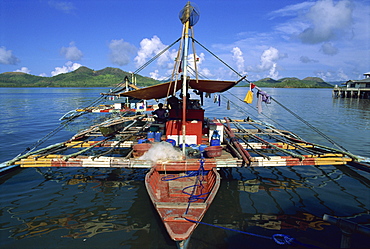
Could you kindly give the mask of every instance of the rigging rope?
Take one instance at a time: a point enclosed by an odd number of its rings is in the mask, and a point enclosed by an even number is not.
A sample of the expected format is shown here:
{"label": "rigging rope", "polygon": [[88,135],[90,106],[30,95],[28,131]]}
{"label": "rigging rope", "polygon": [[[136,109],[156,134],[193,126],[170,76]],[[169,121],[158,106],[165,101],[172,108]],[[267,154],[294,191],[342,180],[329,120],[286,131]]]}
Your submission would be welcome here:
{"label": "rigging rope", "polygon": [[[230,66],[222,60],[216,55],[200,43],[194,38],[191,39],[194,41],[204,49],[212,55],[226,66],[232,71],[240,77],[242,77],[242,75],[235,70]],[[246,82],[250,83],[250,81],[246,79],[243,80],[248,81]]]}
{"label": "rigging rope", "polygon": [[290,113],[299,120],[305,124],[310,128],[326,139],[334,145],[343,150],[347,152],[350,152],[342,146],[338,144],[333,140],[322,132],[308,122],[292,111],[286,107],[274,98],[271,97],[272,101],[273,100],[279,105],[283,108]]}
{"label": "rigging rope", "polygon": [[[350,152],[342,146],[338,144],[333,140],[315,127],[305,120],[283,105],[274,98],[271,97],[272,101],[273,100],[287,111],[293,115],[295,117],[301,121],[314,131],[320,135],[328,141],[339,148],[347,152]],[[242,77],[242,75],[240,74],[230,66],[222,60],[216,55],[204,46],[199,42],[196,39],[192,38],[193,42],[194,41],[204,49],[212,55],[226,66],[236,74],[240,77]],[[242,100],[231,93],[231,92],[227,91],[235,97],[242,101]],[[249,80],[245,79],[248,83],[252,83]],[[277,123],[277,122],[271,119],[272,121]],[[266,115],[262,114],[263,115],[266,117],[268,117]],[[245,103],[244,100],[243,103]]]}
{"label": "rigging rope", "polygon": [[175,44],[181,39],[181,37],[179,38],[174,42],[168,46],[159,53],[152,58],[137,69],[134,73],[135,74],[137,74],[139,72],[151,63],[160,56],[164,53]]}

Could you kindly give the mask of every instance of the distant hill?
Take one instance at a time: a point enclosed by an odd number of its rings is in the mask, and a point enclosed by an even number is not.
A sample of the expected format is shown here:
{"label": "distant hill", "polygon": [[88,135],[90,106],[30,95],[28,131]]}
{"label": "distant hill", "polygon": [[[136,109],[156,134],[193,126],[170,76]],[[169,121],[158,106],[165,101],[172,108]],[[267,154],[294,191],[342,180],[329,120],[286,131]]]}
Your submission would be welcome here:
{"label": "distant hill", "polygon": [[[96,71],[86,67],[82,66],[74,71],[50,77],[42,77],[19,72],[8,72],[0,74],[0,87],[111,87],[123,82],[126,75],[131,81],[131,73],[122,70],[118,68],[109,67]],[[269,78],[265,78],[254,82],[257,86],[262,87],[285,88],[331,88],[334,86],[325,82],[321,78],[313,77],[307,77],[301,80],[294,77],[289,77],[276,80]],[[137,74],[136,79],[138,86],[149,86],[160,82],[151,78],[138,75]],[[238,86],[246,86],[248,85],[241,82]]]}
{"label": "distant hill", "polygon": [[[0,74],[0,87],[110,87],[122,82],[126,76],[131,80],[131,73],[122,70],[118,68],[113,68],[109,67],[96,71],[83,66],[74,71],[50,77],[42,77],[19,72],[9,72]],[[158,81],[148,77],[137,75],[136,79],[138,86],[149,86],[157,83]]]}
{"label": "distant hill", "polygon": [[254,82],[257,86],[262,87],[283,88],[331,88],[334,86],[330,84],[317,77],[307,77],[301,80],[297,78],[293,77],[286,77],[288,78],[284,78],[277,80],[276,80],[269,78],[265,78]]}

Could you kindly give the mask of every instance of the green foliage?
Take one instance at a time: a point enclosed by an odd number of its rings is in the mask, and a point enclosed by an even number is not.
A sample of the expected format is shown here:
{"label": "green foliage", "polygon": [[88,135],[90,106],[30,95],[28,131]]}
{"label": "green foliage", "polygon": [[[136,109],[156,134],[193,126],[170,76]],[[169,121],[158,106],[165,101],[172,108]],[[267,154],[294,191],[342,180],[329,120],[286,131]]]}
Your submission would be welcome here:
{"label": "green foliage", "polygon": [[[17,72],[9,72],[0,74],[0,87],[111,87],[123,82],[126,76],[131,82],[132,74],[117,68],[108,67],[101,70],[95,71],[83,66],[72,72],[61,74],[51,77],[43,77]],[[148,86],[156,84],[159,81],[146,77],[136,75],[136,81],[139,86]]]}
{"label": "green foliage", "polygon": [[276,80],[269,78],[265,78],[255,82],[253,83],[260,87],[282,88],[331,88],[334,86],[330,84],[325,82],[320,78],[316,77],[307,77],[301,80],[297,78],[293,77],[287,77],[289,78],[284,78],[277,80]]}
{"label": "green foliage", "polygon": [[[132,74],[124,71],[118,68],[109,67],[96,71],[83,66],[75,70],[75,71],[50,77],[46,77],[36,76],[19,72],[9,72],[0,74],[0,87],[111,87],[123,82],[126,76],[131,82]],[[308,77],[301,80],[293,77],[276,80],[269,78],[265,78],[258,81],[254,82],[257,86],[262,87],[285,88],[331,88],[334,86],[325,82],[321,78],[313,77]],[[142,87],[156,84],[160,82],[151,78],[138,75],[136,77],[137,85]],[[247,85],[239,85],[243,87]]]}

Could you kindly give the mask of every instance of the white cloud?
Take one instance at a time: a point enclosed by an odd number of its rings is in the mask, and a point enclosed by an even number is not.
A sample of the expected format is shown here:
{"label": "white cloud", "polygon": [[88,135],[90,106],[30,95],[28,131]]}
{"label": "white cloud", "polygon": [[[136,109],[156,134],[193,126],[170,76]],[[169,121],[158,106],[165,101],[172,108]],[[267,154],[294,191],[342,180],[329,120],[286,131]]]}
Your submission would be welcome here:
{"label": "white cloud", "polygon": [[30,70],[26,67],[21,67],[21,69],[18,69],[13,72],[22,72],[28,74],[30,74],[31,70]]}
{"label": "white cloud", "polygon": [[283,17],[290,16],[296,16],[297,14],[297,12],[304,12],[314,4],[313,2],[304,2],[300,3],[286,6],[284,8],[274,11],[269,14],[270,17],[271,15],[271,19],[283,16]]}
{"label": "white cloud", "polygon": [[268,49],[264,50],[260,58],[260,64],[255,67],[249,67],[249,70],[255,72],[263,72],[268,71],[268,73],[267,77],[275,78],[275,79],[279,77],[279,72],[277,71],[278,65],[277,66],[277,61],[283,58],[285,58],[288,56],[285,54],[281,54],[278,49],[277,49],[273,47],[269,47]]}
{"label": "white cloud", "polygon": [[110,53],[110,58],[111,62],[117,65],[122,66],[127,65],[130,61],[131,55],[133,55],[136,50],[136,47],[127,42],[126,42],[122,39],[118,40],[112,40],[109,45]]}
{"label": "white cloud", "polygon": [[151,78],[155,79],[156,80],[164,80],[168,78],[163,76],[162,77],[159,73],[159,70],[154,70],[156,71],[152,72],[149,73]]}
{"label": "white cloud", "polygon": [[206,77],[206,76],[202,74],[203,69],[202,68],[202,64],[205,60],[205,55],[204,53],[196,54],[193,53],[188,56],[188,68],[190,67],[190,68],[194,70],[189,70],[189,68],[188,71],[190,75],[195,75],[194,71],[195,71],[195,62],[197,67],[198,73],[200,76],[201,78],[202,76]]}
{"label": "white cloud", "polygon": [[200,70],[200,74],[205,77],[208,78],[212,77],[213,75],[209,69],[208,68],[204,68]]}
{"label": "white cloud", "polygon": [[[151,39],[145,38],[140,42],[140,48],[137,55],[134,60],[135,60],[136,64],[138,67],[143,65],[149,59],[153,57],[159,53],[164,49],[167,47],[165,46],[157,36],[153,36]],[[173,66],[174,62],[174,58],[176,57],[176,51],[171,51],[171,52],[168,50],[158,58],[157,64],[162,67],[168,68]]]}
{"label": "white cloud", "polygon": [[47,77],[47,74],[46,73],[42,73],[38,75],[42,77]]}
{"label": "white cloud", "polygon": [[50,73],[52,74],[50,75],[55,76],[59,74],[66,73],[73,71],[77,69],[82,65],[78,63],[74,63],[71,61],[67,61],[64,66],[60,67],[55,67],[55,70]]}
{"label": "white cloud", "polygon": [[338,52],[338,48],[337,48],[332,45],[333,44],[329,42],[327,43],[322,44],[320,51],[325,54],[328,55],[332,55],[330,56],[337,54]]}
{"label": "white cloud", "polygon": [[337,73],[337,75],[339,78],[340,79],[344,81],[346,81],[350,79],[351,78],[347,76],[342,69],[339,69]]}
{"label": "white cloud", "polygon": [[0,64],[12,65],[16,65],[20,61],[17,57],[13,55],[12,50],[7,50],[6,47],[2,46],[1,48],[0,46]]}
{"label": "white cloud", "polygon": [[306,17],[311,24],[310,27],[306,28],[303,32],[299,34],[299,38],[302,42],[311,44],[315,44],[332,40],[338,38],[342,34],[349,30],[352,24],[352,17],[353,7],[349,0],[343,0],[339,1],[335,4],[332,0],[322,0],[317,2],[312,6],[306,16]]}
{"label": "white cloud", "polygon": [[76,47],[74,42],[71,42],[69,45],[69,47],[62,47],[60,51],[61,54],[68,60],[77,61],[82,59],[83,55],[83,53]]}
{"label": "white cloud", "polygon": [[322,70],[316,71],[316,76],[321,78],[325,81],[329,82],[334,81],[346,81],[350,79],[352,79],[345,73],[344,73],[343,69],[340,69],[336,70],[330,70],[324,71]]}
{"label": "white cloud", "polygon": [[243,75],[246,74],[245,69],[243,54],[240,48],[238,47],[234,47],[231,52],[233,53],[232,59],[236,62],[237,67],[237,71],[241,74]]}
{"label": "white cloud", "polygon": [[49,6],[50,6],[56,9],[68,14],[73,12],[76,8],[72,2],[64,1],[63,1],[52,0],[48,1]]}

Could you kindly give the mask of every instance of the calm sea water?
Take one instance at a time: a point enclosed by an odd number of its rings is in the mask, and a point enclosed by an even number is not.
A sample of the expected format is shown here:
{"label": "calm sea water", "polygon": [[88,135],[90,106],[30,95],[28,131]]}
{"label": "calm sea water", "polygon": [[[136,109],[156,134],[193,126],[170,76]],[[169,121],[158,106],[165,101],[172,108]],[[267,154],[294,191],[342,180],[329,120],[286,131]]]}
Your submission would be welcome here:
{"label": "calm sea water", "polygon": [[[75,168],[71,169],[53,168],[36,169],[31,168],[16,170],[0,178],[0,248],[177,248],[169,238],[147,195],[144,184],[145,170]],[[321,219],[324,214],[340,217],[370,227],[370,174],[349,166],[299,166],[294,167],[241,168],[221,171],[223,178],[219,192],[203,220],[204,222],[260,235],[286,234],[304,243],[324,247],[340,247],[341,230]],[[0,88],[1,117],[0,122],[0,162],[11,159],[49,133],[60,124],[59,118],[68,111],[88,104],[106,90],[101,88]],[[355,154],[370,158],[370,100],[354,99],[332,99],[330,89],[265,89],[269,94],[345,148]],[[290,130],[310,141],[333,146],[275,103],[263,107],[263,115],[255,114],[255,103],[247,107],[247,113],[238,113],[238,107],[231,105],[231,110],[224,111],[227,101],[222,97],[220,107],[213,99],[206,99],[206,115],[211,117],[243,119],[247,117],[258,118],[284,129]],[[200,224],[191,238],[191,248],[282,248],[271,240],[247,235]],[[63,130],[43,144],[43,146],[66,140],[84,125],[80,124]],[[353,236],[353,247],[365,247],[370,244],[370,238],[358,234]],[[244,88],[235,88],[224,96],[243,99],[246,92]]]}

